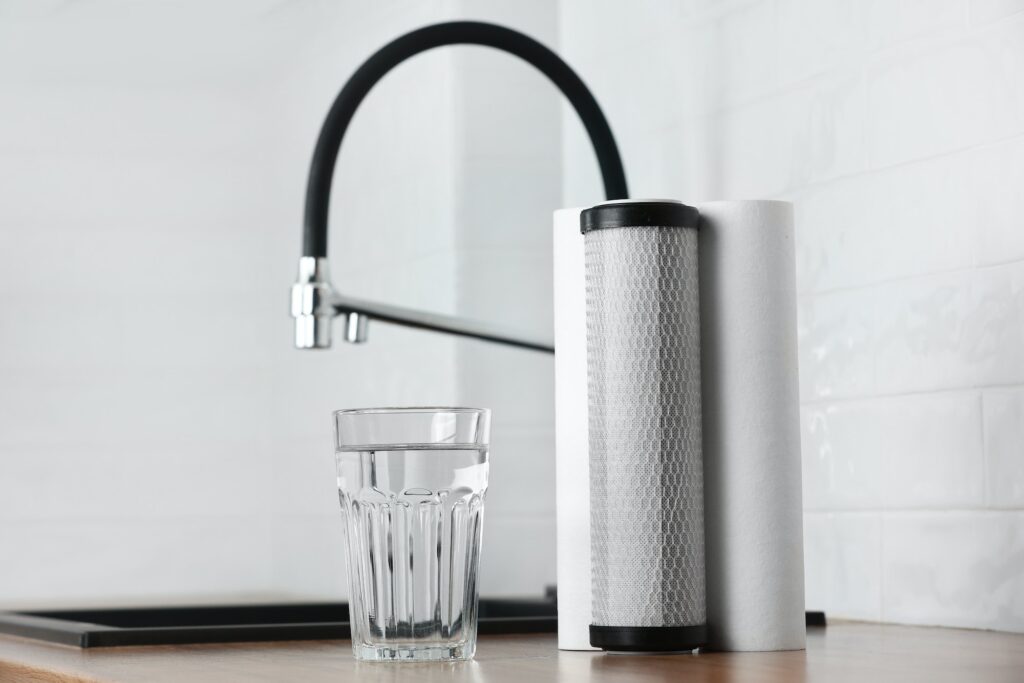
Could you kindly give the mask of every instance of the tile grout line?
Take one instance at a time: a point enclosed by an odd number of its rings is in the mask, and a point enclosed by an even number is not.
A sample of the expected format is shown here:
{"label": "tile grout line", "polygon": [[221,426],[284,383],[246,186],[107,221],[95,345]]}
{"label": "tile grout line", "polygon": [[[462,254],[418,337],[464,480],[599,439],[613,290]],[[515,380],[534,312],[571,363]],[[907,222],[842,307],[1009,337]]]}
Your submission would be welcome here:
{"label": "tile grout line", "polygon": [[917,507],[895,508],[874,507],[852,508],[804,508],[802,513],[813,515],[823,515],[870,516],[874,515],[909,516],[924,514],[967,514],[990,513],[995,515],[1024,513],[1024,507],[986,507],[952,506],[950,507]]}
{"label": "tile grout line", "polygon": [[800,401],[800,406],[809,408],[858,403],[876,402],[880,400],[944,395],[967,394],[974,392],[984,392],[990,390],[999,390],[1024,389],[1024,381],[1005,384],[990,384],[940,388],[889,393],[880,393],[849,396],[824,397]]}
{"label": "tile grout line", "polygon": [[878,574],[879,578],[878,617],[880,621],[884,621],[885,611],[885,545],[884,541],[885,535],[885,520],[883,514],[880,512],[875,514],[878,524]]}
{"label": "tile grout line", "polygon": [[1016,258],[1002,261],[987,263],[974,263],[970,265],[939,269],[915,274],[891,277],[855,285],[845,285],[817,290],[797,290],[797,298],[813,298],[845,293],[860,292],[887,285],[918,281],[935,276],[962,274],[960,273],[972,274],[976,272],[1021,265],[1024,264],[1024,258]]}
{"label": "tile grout line", "polygon": [[990,474],[988,460],[989,445],[988,432],[986,425],[986,407],[985,392],[981,391],[978,398],[980,404],[979,413],[981,445],[982,498],[982,504],[987,508],[991,508],[992,504],[990,493],[989,480]]}

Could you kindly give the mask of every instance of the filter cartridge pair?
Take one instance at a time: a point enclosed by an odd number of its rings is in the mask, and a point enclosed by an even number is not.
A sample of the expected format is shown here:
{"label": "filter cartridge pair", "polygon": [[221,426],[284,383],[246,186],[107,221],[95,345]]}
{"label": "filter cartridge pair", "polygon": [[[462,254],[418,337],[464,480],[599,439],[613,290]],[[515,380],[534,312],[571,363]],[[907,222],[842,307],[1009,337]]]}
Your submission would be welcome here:
{"label": "filter cartridge pair", "polygon": [[[613,202],[585,210],[556,212],[555,244],[556,422],[558,461],[559,647],[624,651],[686,651],[709,643],[723,649],[791,649],[803,647],[803,590],[796,378],[795,297],[790,206],[780,202],[722,202],[693,208],[674,201]],[[744,392],[734,370],[742,367],[752,392]],[[756,490],[755,479],[763,478],[768,496]],[[582,233],[568,234],[574,217]],[[728,271],[735,264],[747,272]]]}

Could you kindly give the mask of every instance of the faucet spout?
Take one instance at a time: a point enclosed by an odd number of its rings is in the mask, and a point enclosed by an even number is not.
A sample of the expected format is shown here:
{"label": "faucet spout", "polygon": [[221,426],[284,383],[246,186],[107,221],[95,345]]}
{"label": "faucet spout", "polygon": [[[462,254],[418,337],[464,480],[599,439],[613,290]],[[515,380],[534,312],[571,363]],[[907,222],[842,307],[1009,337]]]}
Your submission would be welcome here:
{"label": "faucet spout", "polygon": [[322,317],[307,315],[295,316],[295,346],[299,349],[325,349],[331,347],[332,338],[331,329],[332,319],[328,317]]}
{"label": "faucet spout", "polygon": [[359,300],[338,294],[327,277],[327,228],[328,207],[334,169],[342,140],[358,106],[376,83],[393,68],[408,58],[432,48],[455,44],[470,44],[495,48],[519,57],[539,70],[557,86],[573,106],[591,139],[602,175],[607,199],[627,199],[628,195],[622,161],[610,127],[594,96],[576,73],[553,51],[525,34],[501,26],[481,22],[459,21],[432,25],[408,33],[387,44],[367,59],[349,79],[331,106],[320,132],[313,155],[307,187],[302,256],[299,266],[299,279],[292,289],[292,314],[295,319],[295,343],[298,348],[328,348],[331,343],[331,317],[345,316],[344,338],[351,342],[364,342],[369,319],[484,340],[552,353],[553,345],[549,340],[525,338],[498,325]]}

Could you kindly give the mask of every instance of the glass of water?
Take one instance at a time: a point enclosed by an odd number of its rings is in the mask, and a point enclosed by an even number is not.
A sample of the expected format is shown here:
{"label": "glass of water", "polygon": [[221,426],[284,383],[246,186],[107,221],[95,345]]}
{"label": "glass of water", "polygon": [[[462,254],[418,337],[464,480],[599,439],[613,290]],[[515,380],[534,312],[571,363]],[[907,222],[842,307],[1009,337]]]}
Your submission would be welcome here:
{"label": "glass of water", "polygon": [[484,503],[488,476],[489,410],[473,408],[380,408],[336,411],[335,418],[338,484],[346,531],[350,582],[350,623],[354,655],[361,660],[429,661],[472,659],[477,639],[477,585]]}

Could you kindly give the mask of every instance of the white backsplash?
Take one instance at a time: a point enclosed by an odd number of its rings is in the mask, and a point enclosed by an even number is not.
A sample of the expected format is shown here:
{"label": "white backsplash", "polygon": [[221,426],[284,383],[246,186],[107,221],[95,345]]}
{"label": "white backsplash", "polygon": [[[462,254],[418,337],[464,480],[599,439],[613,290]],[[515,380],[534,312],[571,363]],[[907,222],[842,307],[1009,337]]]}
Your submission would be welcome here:
{"label": "white backsplash", "polygon": [[[484,545],[482,591],[533,596],[555,579],[551,357],[374,324],[367,345],[306,354],[291,349],[286,290],[294,278],[309,152],[329,103],[357,63],[402,31],[447,18],[481,18],[513,25],[557,47],[594,90],[619,140],[632,196],[789,199],[797,206],[807,606],[835,616],[1024,631],[1024,47],[1024,3],[1016,0],[698,0],[381,3],[220,2],[210,6],[173,1],[127,15],[121,2],[0,4],[0,304],[0,605],[211,600],[285,593],[314,599],[343,597],[346,591],[327,413],[335,408],[381,404],[481,403],[495,409],[493,471]],[[550,210],[600,200],[598,167],[578,119],[543,78],[511,57],[468,46],[419,56],[383,81],[356,115],[338,167],[330,222],[336,284],[356,295],[513,324],[541,335],[550,334]]]}
{"label": "white backsplash", "polygon": [[[564,54],[594,89],[621,143],[632,197],[677,197],[688,200],[763,198],[788,199],[796,204],[805,520],[807,606],[839,617],[1024,631],[1024,293],[1024,4],[1018,0],[698,0],[622,4],[561,1],[561,35]],[[598,179],[587,143],[571,113],[564,113],[565,206],[582,204]]]}
{"label": "white backsplash", "polygon": [[[389,2],[380,4],[229,0],[212,6],[175,1],[132,10],[113,0],[69,3],[0,3],[0,306],[0,607],[291,598],[342,599],[347,593],[329,411],[371,405],[489,405],[495,409],[494,480],[488,514],[482,592],[539,596],[554,580],[553,465],[551,358],[383,324],[371,324],[366,346],[337,343],[326,353],[292,349],[287,290],[295,279],[309,157],[328,106],[356,66],[386,42],[413,28],[474,13],[556,43],[556,8],[548,3]],[[348,294],[445,313],[461,312],[550,334],[550,215],[560,196],[558,96],[548,82],[512,57],[466,47],[432,51],[400,66],[373,90],[355,117],[339,158],[331,207],[331,258],[335,283]],[[494,202],[496,186],[508,189],[503,203]],[[488,82],[490,68],[502,68],[501,78]]]}

